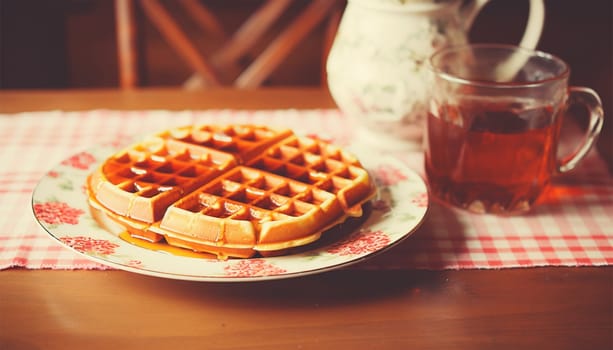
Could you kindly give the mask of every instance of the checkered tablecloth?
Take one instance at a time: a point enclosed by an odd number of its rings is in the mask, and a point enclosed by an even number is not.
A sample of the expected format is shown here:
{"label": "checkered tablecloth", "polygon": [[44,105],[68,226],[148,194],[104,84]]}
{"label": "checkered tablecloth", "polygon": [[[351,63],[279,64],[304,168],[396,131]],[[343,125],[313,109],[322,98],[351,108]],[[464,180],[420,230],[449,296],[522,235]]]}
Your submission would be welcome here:
{"label": "checkered tablecloth", "polygon": [[[262,123],[293,128],[301,133],[325,136],[340,145],[348,144],[355,132],[346,119],[338,110],[295,110],[245,111],[229,110],[172,112],[166,111],[120,111],[97,110],[82,112],[66,112],[56,111],[0,115],[0,241],[0,269],[14,267],[68,269],[101,269],[106,267],[86,259],[56,243],[35,221],[32,211],[32,192],[40,178],[56,165],[77,152],[99,144],[124,144],[135,136],[154,132],[173,126],[205,122],[228,123]],[[559,178],[538,207],[527,215],[508,217],[473,214],[433,201],[424,223],[413,235],[388,251],[360,264],[355,268],[413,268],[436,269],[491,268],[542,266],[597,266],[613,264],[613,181],[601,159],[593,152],[576,171]],[[395,155],[423,177],[423,156],[421,152],[386,152]]]}

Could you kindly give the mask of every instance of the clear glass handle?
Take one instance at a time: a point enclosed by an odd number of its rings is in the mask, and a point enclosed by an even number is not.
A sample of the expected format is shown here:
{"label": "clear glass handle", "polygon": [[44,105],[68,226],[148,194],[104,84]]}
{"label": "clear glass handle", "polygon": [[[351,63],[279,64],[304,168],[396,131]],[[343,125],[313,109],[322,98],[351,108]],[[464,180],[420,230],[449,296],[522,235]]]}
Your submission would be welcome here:
{"label": "clear glass handle", "polygon": [[558,172],[563,173],[567,172],[575,168],[580,161],[584,158],[596,140],[603,126],[604,116],[601,100],[597,93],[592,89],[584,87],[570,87],[568,96],[567,107],[576,104],[583,105],[589,111],[589,123],[583,143],[573,152],[562,160],[558,165]]}

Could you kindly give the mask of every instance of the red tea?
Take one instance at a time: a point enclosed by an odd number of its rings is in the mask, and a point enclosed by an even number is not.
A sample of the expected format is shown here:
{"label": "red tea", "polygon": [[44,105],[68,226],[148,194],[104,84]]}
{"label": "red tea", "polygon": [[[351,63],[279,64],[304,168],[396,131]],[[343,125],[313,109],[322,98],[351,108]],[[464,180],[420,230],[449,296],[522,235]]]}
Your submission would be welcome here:
{"label": "red tea", "polygon": [[553,115],[558,112],[551,107],[543,107],[528,109],[510,106],[482,105],[444,106],[428,117],[428,123],[426,161],[426,171],[432,193],[437,196],[453,204],[478,212],[510,213],[527,211],[542,191],[548,184],[556,166],[556,148],[559,131],[560,119]]}

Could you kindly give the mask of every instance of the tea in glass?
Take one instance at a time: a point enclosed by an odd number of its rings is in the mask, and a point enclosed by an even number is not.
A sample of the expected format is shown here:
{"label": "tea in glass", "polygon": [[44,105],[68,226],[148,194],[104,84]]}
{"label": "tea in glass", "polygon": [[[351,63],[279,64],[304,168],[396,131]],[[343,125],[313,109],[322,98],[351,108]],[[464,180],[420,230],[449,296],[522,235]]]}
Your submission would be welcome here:
{"label": "tea in glass", "polygon": [[[489,45],[470,45],[462,47],[446,49],[434,55],[431,60],[434,76],[431,106],[427,122],[425,166],[430,189],[433,195],[457,206],[479,213],[521,213],[529,210],[551,181],[553,175],[574,167],[591,146],[602,125],[602,112],[598,96],[591,90],[584,88],[567,88],[568,68],[564,62],[550,55],[511,46]],[[583,103],[590,111],[592,124],[585,141],[575,154],[564,161],[557,160],[557,155],[562,119],[570,103]]]}

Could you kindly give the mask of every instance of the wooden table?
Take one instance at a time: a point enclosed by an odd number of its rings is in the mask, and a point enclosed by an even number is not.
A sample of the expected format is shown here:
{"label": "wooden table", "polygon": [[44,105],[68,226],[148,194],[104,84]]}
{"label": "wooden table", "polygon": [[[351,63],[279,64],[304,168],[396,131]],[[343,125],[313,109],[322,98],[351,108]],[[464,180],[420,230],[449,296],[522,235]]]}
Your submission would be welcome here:
{"label": "wooden table", "polygon": [[[82,348],[92,349],[243,348],[268,349],[430,349],[611,349],[613,345],[613,267],[581,268],[548,267],[523,269],[442,271],[399,270],[377,271],[349,268],[312,276],[267,282],[219,284],[170,280],[117,271],[64,271],[11,269],[0,272],[0,349],[59,349]],[[50,109],[81,110],[100,108],[125,109],[163,108],[167,109],[206,108],[296,108],[335,107],[327,92],[307,89],[246,91],[218,90],[191,92],[168,90],[118,91],[105,90],[0,92],[0,113]]]}

